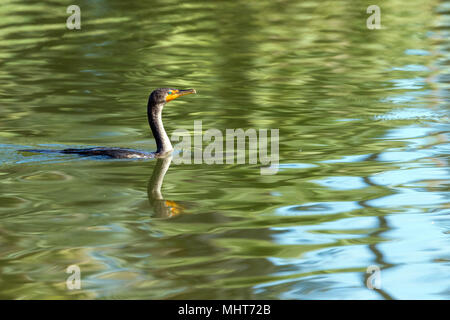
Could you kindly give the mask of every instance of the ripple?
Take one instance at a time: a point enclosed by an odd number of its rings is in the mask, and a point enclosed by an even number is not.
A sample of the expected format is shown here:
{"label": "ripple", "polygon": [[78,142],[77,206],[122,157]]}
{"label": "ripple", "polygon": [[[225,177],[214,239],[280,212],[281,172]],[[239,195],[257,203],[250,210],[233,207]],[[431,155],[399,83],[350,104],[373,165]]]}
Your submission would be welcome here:
{"label": "ripple", "polygon": [[425,137],[430,135],[436,130],[433,128],[428,127],[424,127],[417,125],[412,125],[410,126],[406,126],[392,129],[388,130],[388,131],[382,139],[407,139],[412,138]]}
{"label": "ripple", "polygon": [[432,155],[432,153],[428,150],[423,150],[419,151],[415,151],[417,152],[409,151],[388,151],[384,152],[379,155],[377,160],[381,161],[392,162],[408,162],[418,160],[425,157]]}
{"label": "ripple", "polygon": [[405,54],[408,55],[425,56],[431,55],[430,54],[430,52],[426,50],[422,49],[407,49],[406,51],[405,49]]}
{"label": "ripple", "polygon": [[318,184],[334,190],[347,190],[362,189],[368,187],[368,184],[364,182],[363,178],[359,177],[343,176],[339,176],[341,177],[335,176],[337,177],[328,177],[323,179],[317,180],[311,180]]}
{"label": "ripple", "polygon": [[390,70],[399,71],[404,71],[421,72],[426,72],[431,70],[427,67],[422,65],[418,65],[410,64],[412,65],[407,65],[400,67],[394,67]]}
{"label": "ripple", "polygon": [[[278,168],[283,169],[303,169],[316,167],[318,166],[314,164],[304,163],[290,163],[286,164],[280,164],[279,163]],[[280,171],[282,171],[281,169]]]}
{"label": "ripple", "polygon": [[425,79],[421,77],[415,77],[417,78],[399,79],[390,80],[390,82],[394,83],[394,87],[393,89],[411,90],[415,90],[423,88],[425,85]]}
{"label": "ripple", "polygon": [[304,215],[308,214],[312,215],[323,214],[333,214],[352,211],[357,210],[363,208],[355,202],[347,201],[341,201],[339,202],[324,202],[310,203],[302,205],[297,205],[287,206],[276,209],[276,213],[280,215],[287,216]]}
{"label": "ripple", "polygon": [[57,171],[39,171],[37,172],[32,174],[26,175],[19,177],[19,180],[26,181],[38,181],[42,182],[57,181],[69,181],[73,179],[73,177],[63,172]]}
{"label": "ripple", "polygon": [[404,108],[402,109],[396,109],[382,115],[377,115],[373,118],[376,120],[412,120],[416,119],[433,120],[440,120],[444,114],[441,114],[432,110],[427,109],[415,108]]}
{"label": "ripple", "polygon": [[410,184],[420,182],[446,180],[450,178],[448,170],[444,168],[417,168],[413,169],[406,169],[387,171],[379,173],[370,177],[371,181],[372,181],[378,185],[391,186],[397,186]]}
{"label": "ripple", "polygon": [[18,196],[14,196],[2,195],[4,196],[0,196],[0,210],[4,210],[17,209],[25,207],[29,202],[29,200],[23,198]]}
{"label": "ripple", "polygon": [[442,205],[448,203],[448,194],[441,192],[422,191],[418,190],[408,189],[398,189],[396,194],[386,196],[371,200],[368,201],[367,204],[373,207],[382,208],[395,208],[398,210],[402,207],[417,207],[416,212],[421,212],[424,210],[420,207],[434,207],[437,205]]}
{"label": "ripple", "polygon": [[366,154],[362,155],[352,155],[344,156],[339,159],[331,160],[324,160],[320,162],[324,163],[347,163],[360,162],[364,161],[371,156],[369,155],[371,154]]}

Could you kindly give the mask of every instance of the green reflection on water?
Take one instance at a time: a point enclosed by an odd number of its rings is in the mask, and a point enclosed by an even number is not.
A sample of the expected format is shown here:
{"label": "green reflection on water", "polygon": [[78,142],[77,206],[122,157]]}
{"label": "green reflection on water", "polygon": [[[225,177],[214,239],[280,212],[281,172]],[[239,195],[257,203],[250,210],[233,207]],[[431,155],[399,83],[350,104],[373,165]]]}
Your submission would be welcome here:
{"label": "green reflection on water", "polygon": [[[78,1],[82,14],[82,30],[66,30],[66,2],[7,0],[0,8],[0,142],[2,146],[0,161],[0,298],[148,298],[267,299],[338,298],[448,298],[448,242],[448,206],[446,199],[448,131],[445,105],[448,97],[448,7],[438,1],[380,1],[383,30],[367,30],[366,25],[368,1],[182,1]],[[153,87],[196,88],[197,97],[170,103],[164,110],[165,127],[169,133],[177,129],[193,130],[194,120],[203,120],[203,130],[211,128],[280,128],[280,171],[274,176],[261,176],[259,165],[170,165],[159,194],[152,191],[152,177],[158,162],[97,161],[65,156],[27,155],[16,151],[24,146],[52,145],[56,147],[86,145],[117,146],[150,150],[157,149],[146,122],[146,100]],[[366,267],[376,264],[383,268],[382,290],[374,291],[366,289]],[[77,263],[82,270],[82,291],[66,290],[66,267]]]}

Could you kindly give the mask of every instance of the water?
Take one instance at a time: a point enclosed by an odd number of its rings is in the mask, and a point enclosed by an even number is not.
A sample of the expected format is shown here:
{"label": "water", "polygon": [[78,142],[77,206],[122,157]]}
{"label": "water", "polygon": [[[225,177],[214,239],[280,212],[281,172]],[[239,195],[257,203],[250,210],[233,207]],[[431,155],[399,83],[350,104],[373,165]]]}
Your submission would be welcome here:
{"label": "water", "polygon": [[[381,1],[382,30],[368,30],[366,25],[368,1],[182,1],[80,1],[82,30],[69,30],[65,28],[67,2],[4,0],[0,9],[0,299],[84,299],[88,298],[207,299],[446,299],[450,298],[448,165],[449,29],[449,4],[435,0]],[[117,146],[150,150],[157,149],[146,123],[146,100],[153,87],[195,88],[199,93],[167,104],[163,116],[168,133],[178,129],[193,130],[194,120],[202,120],[204,130],[211,128],[280,128],[280,163],[277,175],[260,175],[260,164],[209,165],[203,164],[179,165],[150,161],[121,161],[79,158],[73,155],[29,154],[17,151],[24,148],[58,148],[82,146]],[[66,268],[72,264],[81,268],[82,289],[68,291]],[[381,268],[381,289],[371,290],[366,286],[369,266]],[[154,188],[164,178],[160,192]]]}

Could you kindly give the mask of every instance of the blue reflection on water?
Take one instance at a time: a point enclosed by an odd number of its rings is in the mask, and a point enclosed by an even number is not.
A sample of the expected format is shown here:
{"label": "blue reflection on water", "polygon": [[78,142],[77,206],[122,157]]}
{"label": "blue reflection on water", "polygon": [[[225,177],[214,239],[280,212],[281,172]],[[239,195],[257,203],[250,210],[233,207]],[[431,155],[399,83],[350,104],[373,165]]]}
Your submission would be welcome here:
{"label": "blue reflection on water", "polygon": [[306,215],[327,214],[334,214],[344,212],[348,212],[362,208],[358,203],[351,201],[341,201],[339,202],[318,202],[310,203],[299,205],[294,205],[281,207],[276,209],[276,214],[286,216]]}
{"label": "blue reflection on water", "polygon": [[329,177],[324,179],[316,180],[311,181],[314,182],[325,187],[336,190],[344,190],[361,189],[367,187],[368,185],[361,177],[341,176],[334,177]]}

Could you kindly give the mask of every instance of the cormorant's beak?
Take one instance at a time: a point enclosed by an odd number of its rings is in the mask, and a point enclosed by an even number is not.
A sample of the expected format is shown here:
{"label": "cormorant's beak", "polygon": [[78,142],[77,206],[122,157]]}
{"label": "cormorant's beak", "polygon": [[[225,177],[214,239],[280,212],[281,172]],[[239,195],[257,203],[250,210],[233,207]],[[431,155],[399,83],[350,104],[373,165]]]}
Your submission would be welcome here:
{"label": "cormorant's beak", "polygon": [[190,94],[194,94],[196,93],[195,89],[189,89],[185,90],[172,90],[172,93],[167,95],[166,98],[166,102],[168,102],[177,98],[181,96],[187,95]]}

